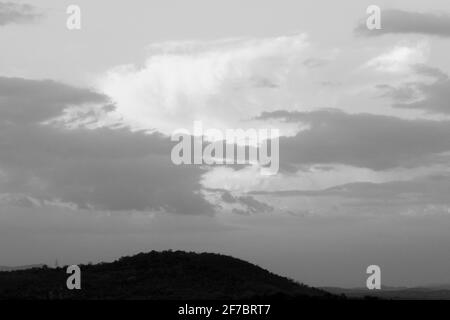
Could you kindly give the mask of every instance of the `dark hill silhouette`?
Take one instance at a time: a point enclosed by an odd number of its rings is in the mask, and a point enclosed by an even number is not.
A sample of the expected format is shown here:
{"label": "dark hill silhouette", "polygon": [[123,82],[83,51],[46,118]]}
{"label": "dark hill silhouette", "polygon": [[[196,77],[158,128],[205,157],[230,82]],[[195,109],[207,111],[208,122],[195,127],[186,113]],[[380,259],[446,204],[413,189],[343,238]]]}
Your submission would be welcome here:
{"label": "dark hill silhouette", "polygon": [[82,272],[81,282],[82,290],[67,290],[66,283],[67,276],[65,267],[53,269],[47,267],[8,272],[0,272],[0,299],[152,299],[156,300],[165,299],[298,299],[306,298],[331,299],[339,297],[325,291],[297,283],[287,278],[276,275],[257,266],[244,261],[223,255],[207,253],[198,254],[179,251],[171,251],[157,252],[153,251],[148,253],[142,253],[129,257],[124,257],[112,263],[102,263],[94,265],[80,265]]}

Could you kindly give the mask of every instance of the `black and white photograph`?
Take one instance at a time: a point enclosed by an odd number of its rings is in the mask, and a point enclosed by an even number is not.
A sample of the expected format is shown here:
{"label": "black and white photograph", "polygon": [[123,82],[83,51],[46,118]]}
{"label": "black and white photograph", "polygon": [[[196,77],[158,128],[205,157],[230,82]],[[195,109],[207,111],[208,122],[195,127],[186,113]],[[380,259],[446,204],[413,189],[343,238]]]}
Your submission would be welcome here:
{"label": "black and white photograph", "polygon": [[294,320],[296,307],[319,301],[321,306],[356,302],[450,300],[450,2],[446,0],[225,0],[0,0],[0,302],[20,305],[20,301],[63,301],[138,300],[159,309],[166,308],[159,319],[282,319],[275,314],[288,304]]}

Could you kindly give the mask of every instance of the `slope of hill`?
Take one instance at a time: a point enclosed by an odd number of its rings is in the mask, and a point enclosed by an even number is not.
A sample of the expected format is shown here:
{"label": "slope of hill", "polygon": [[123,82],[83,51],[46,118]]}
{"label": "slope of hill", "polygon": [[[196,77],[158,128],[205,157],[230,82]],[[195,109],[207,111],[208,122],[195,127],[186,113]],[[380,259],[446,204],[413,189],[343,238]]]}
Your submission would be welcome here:
{"label": "slope of hill", "polygon": [[0,272],[0,299],[156,299],[255,299],[259,298],[280,299],[318,298],[323,299],[338,298],[327,292],[300,284],[286,278],[276,275],[250,263],[224,255],[205,253],[200,254],[177,251],[152,252],[125,257],[111,263],[102,263],[94,265],[82,265],[81,290],[67,290],[66,285],[67,276],[65,268],[50,269],[46,268],[7,272]]}

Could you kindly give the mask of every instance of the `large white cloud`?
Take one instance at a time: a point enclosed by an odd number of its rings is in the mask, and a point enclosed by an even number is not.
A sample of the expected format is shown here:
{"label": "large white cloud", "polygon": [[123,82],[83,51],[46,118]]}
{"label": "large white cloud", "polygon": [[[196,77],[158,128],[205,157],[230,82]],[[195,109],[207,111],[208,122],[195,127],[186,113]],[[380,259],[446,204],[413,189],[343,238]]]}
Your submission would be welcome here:
{"label": "large white cloud", "polygon": [[207,127],[220,129],[254,127],[258,124],[247,121],[265,111],[280,109],[290,110],[296,107],[301,99],[302,93],[298,86],[301,81],[306,81],[305,51],[308,46],[305,34],[281,37],[258,39],[235,39],[210,42],[194,42],[166,43],[150,46],[150,55],[142,68],[131,65],[120,66],[112,69],[99,79],[98,85],[101,91],[111,97],[117,105],[117,114],[124,118],[126,122],[138,127],[151,128],[170,135],[175,130],[181,128],[191,128],[194,120],[201,120]]}

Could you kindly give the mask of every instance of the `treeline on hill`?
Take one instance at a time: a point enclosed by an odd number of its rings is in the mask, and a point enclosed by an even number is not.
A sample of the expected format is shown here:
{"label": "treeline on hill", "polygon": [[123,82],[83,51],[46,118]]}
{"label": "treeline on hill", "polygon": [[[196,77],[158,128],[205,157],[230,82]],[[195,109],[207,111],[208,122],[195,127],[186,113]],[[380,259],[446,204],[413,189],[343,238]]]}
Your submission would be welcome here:
{"label": "treeline on hill", "polygon": [[70,275],[66,274],[66,267],[51,269],[47,267],[8,272],[0,272],[0,299],[150,299],[154,300],[231,299],[336,299],[343,298],[322,290],[306,286],[269,272],[257,266],[244,261],[227,256],[217,254],[205,253],[200,254],[177,251],[169,251],[159,252],[154,251],[147,253],[142,253],[129,257],[124,257],[112,263],[103,263],[92,265],[80,265],[81,271],[81,290],[67,290],[66,281]]}

